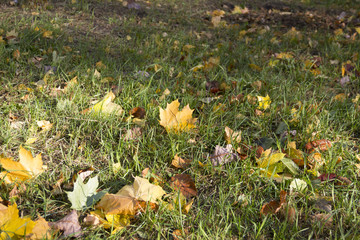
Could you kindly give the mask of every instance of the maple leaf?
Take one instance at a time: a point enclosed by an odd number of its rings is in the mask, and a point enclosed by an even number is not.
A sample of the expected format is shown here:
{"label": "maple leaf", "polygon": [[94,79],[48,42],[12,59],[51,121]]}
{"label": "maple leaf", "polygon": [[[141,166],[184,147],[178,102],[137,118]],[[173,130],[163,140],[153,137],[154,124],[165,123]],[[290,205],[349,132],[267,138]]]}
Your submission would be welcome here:
{"label": "maple leaf", "polygon": [[0,239],[13,239],[18,237],[22,237],[26,235],[31,234],[34,227],[36,225],[34,221],[33,221],[28,217],[20,218],[19,215],[19,211],[16,204],[14,204],[4,209],[0,210]]}
{"label": "maple leaf", "polygon": [[135,177],[133,185],[126,185],[115,194],[106,194],[96,206],[97,209],[101,209],[107,214],[119,214],[134,215],[136,211],[137,204],[141,201],[149,202],[156,204],[159,199],[165,194],[165,191],[159,186],[152,184],[146,179],[139,177]]}
{"label": "maple leaf", "polygon": [[97,201],[106,194],[106,191],[97,192],[97,189],[99,184],[97,176],[94,177],[89,179],[87,183],[85,184],[83,183],[83,179],[80,177],[78,177],[74,185],[74,190],[71,192],[67,192],[68,197],[72,205],[71,209],[72,208],[76,210],[81,210],[85,208],[90,207]]}
{"label": "maple leaf", "polygon": [[19,155],[20,161],[18,162],[8,158],[4,158],[0,157],[0,163],[2,167],[7,171],[0,172],[0,179],[4,179],[5,183],[9,184],[18,181],[22,182],[37,176],[43,172],[43,164],[42,159],[40,154],[33,158],[31,152],[27,150],[20,146]]}
{"label": "maple leaf", "polygon": [[179,109],[180,104],[178,100],[176,100],[167,105],[167,107],[165,110],[160,107],[160,125],[164,127],[167,131],[168,132],[173,132],[178,133],[184,131],[188,131],[196,127],[195,124],[197,118],[192,118],[192,114],[194,110],[190,109],[189,105],[186,105],[180,112]]}

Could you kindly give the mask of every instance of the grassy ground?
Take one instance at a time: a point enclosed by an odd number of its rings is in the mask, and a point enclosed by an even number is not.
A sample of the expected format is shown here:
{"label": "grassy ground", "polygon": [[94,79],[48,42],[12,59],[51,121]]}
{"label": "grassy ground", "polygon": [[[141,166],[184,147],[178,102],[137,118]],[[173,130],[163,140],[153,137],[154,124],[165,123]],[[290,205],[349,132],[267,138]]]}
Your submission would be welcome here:
{"label": "grassy ground", "polygon": [[[134,176],[139,176],[146,167],[166,181],[162,186],[166,192],[171,193],[170,180],[177,173],[187,173],[194,179],[198,193],[188,214],[168,210],[160,204],[159,211],[149,211],[136,215],[128,227],[114,235],[102,228],[93,229],[83,225],[82,220],[89,211],[79,211],[81,222],[86,239],[177,239],[322,239],[357,239],[360,234],[358,169],[359,113],[359,34],[356,29],[360,24],[358,3],[343,9],[334,1],[320,6],[312,3],[251,1],[245,4],[250,12],[245,14],[231,14],[234,5],[221,1],[157,1],[139,2],[141,9],[130,9],[117,2],[89,1],[52,3],[41,9],[0,4],[0,33],[3,37],[0,47],[0,152],[5,156],[17,159],[19,146],[23,146],[34,154],[41,153],[48,170],[27,184],[25,189],[15,199],[9,196],[12,185],[2,185],[0,195],[2,199],[16,202],[22,215],[41,216],[50,222],[58,220],[70,212],[71,205],[66,194],[55,195],[52,191],[54,184],[63,176],[65,184],[80,170],[92,166],[99,177],[101,188],[115,194],[122,186],[133,183]],[[294,140],[306,164],[290,177],[301,179],[307,183],[307,190],[289,193],[292,179],[277,180],[263,176],[256,161],[258,147],[286,152],[287,144]],[[196,131],[177,135],[168,133],[159,123],[159,108],[177,99],[181,102],[181,108],[189,104],[194,117],[198,118]],[[226,126],[241,133],[241,143],[233,142],[234,149],[248,144],[253,149],[242,154],[242,159],[219,166],[212,166],[210,156],[218,145],[225,147],[224,130]],[[113,116],[99,117],[80,113],[103,98],[112,88],[118,94],[114,101],[124,109],[124,117]],[[294,218],[289,219],[286,214],[261,215],[260,211],[266,202],[279,199],[281,189],[289,192],[284,209],[291,208],[296,212]],[[129,111],[136,107],[144,107],[146,115],[140,140],[126,141],[124,133],[137,126],[129,117]],[[333,147],[321,152],[321,164],[311,165],[306,143],[323,139],[331,141]],[[175,154],[193,161],[186,169],[176,169],[170,165]],[[223,23],[214,28],[211,13],[217,9],[224,10]],[[270,108],[261,109],[257,96],[271,97]],[[49,131],[41,131],[37,124],[42,119],[54,124]],[[325,173],[336,173],[336,181],[321,181],[318,177]],[[63,89],[76,76],[78,82],[61,94],[55,94],[56,89]],[[54,68],[54,74],[46,74],[45,68]],[[120,169],[116,172],[112,167],[120,162]],[[193,69],[200,64],[205,65],[201,70]],[[172,235],[179,228],[181,236]],[[211,98],[212,102],[204,103],[204,98]],[[171,94],[162,96],[166,88]],[[30,138],[36,138],[36,142],[28,143]],[[325,216],[329,221],[317,220]],[[239,95],[238,102],[232,99]]]}

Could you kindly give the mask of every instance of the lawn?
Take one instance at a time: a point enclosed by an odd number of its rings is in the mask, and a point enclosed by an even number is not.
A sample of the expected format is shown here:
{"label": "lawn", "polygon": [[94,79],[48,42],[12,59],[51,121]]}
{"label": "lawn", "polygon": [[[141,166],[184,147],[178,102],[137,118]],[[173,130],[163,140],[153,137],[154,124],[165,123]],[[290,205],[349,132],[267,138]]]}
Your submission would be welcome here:
{"label": "lawn", "polygon": [[49,2],[43,1],[1,2],[0,8],[0,239],[56,239],[60,237],[90,239],[356,239],[360,237],[359,192],[360,155],[359,151],[360,129],[360,71],[359,62],[360,40],[360,3],[356,1],[217,1],[205,0],[183,1],[162,0],[129,2],[123,1],[70,0]]}

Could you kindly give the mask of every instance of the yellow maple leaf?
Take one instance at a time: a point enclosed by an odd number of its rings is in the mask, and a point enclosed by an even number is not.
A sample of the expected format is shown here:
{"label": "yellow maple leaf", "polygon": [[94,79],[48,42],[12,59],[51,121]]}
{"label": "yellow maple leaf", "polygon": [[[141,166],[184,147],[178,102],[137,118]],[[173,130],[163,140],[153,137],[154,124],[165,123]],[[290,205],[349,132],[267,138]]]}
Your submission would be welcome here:
{"label": "yellow maple leaf", "polygon": [[32,231],[36,223],[33,221],[28,217],[20,218],[19,215],[19,211],[16,204],[15,204],[13,205],[12,205],[7,208],[0,211],[0,239],[16,239],[32,233]]}
{"label": "yellow maple leaf", "polygon": [[20,146],[19,155],[20,161],[18,162],[8,158],[0,158],[0,163],[2,167],[7,171],[0,172],[0,179],[4,179],[5,183],[9,184],[18,181],[22,182],[32,178],[42,173],[43,171],[43,164],[41,154],[37,155],[34,159],[30,151],[27,150]]}
{"label": "yellow maple leaf", "polygon": [[188,131],[196,127],[195,124],[197,118],[192,118],[192,114],[194,110],[190,109],[189,105],[186,105],[180,112],[179,109],[180,104],[178,100],[176,100],[168,104],[165,110],[160,107],[160,125],[164,127],[169,132],[173,132],[178,133],[182,131]]}
{"label": "yellow maple leaf", "polygon": [[271,103],[271,100],[268,94],[266,97],[261,96],[257,96],[257,97],[259,104],[258,109],[263,110],[265,110],[269,108]]}

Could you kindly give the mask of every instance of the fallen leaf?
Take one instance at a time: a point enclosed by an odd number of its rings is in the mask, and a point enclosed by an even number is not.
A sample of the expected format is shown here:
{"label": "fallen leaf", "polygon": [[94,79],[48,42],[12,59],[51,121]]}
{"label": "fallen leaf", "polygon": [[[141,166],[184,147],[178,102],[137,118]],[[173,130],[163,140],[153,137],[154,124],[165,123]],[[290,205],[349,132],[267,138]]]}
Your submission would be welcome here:
{"label": "fallen leaf", "polygon": [[33,158],[32,154],[21,146],[20,145],[19,155],[20,161],[18,162],[8,158],[4,158],[0,157],[0,163],[2,167],[7,171],[0,172],[0,178],[4,179],[5,183],[9,184],[18,181],[22,182],[37,176],[43,172],[43,163],[40,154]]}
{"label": "fallen leaf", "polygon": [[211,57],[206,61],[204,63],[203,70],[206,71],[212,70],[213,69],[217,66],[219,65],[220,61],[220,57]]}
{"label": "fallen leaf", "polygon": [[240,158],[237,153],[233,153],[233,148],[231,144],[228,144],[225,148],[218,145],[216,145],[215,149],[214,154],[210,155],[210,159],[212,163],[213,166],[216,166],[225,164],[232,161],[240,160]]}
{"label": "fallen leaf", "polygon": [[99,210],[98,210],[90,212],[84,219],[84,222],[86,225],[103,227],[106,229],[113,229],[111,233],[112,234],[114,234],[130,224],[130,216],[126,215],[116,214],[105,214],[101,211]]}
{"label": "fallen leaf", "polygon": [[288,32],[283,35],[288,38],[292,41],[297,41],[302,40],[303,37],[300,31],[297,31],[295,27],[292,27]]}
{"label": "fallen leaf", "polygon": [[115,98],[115,95],[111,90],[101,101],[97,103],[93,106],[81,112],[83,113],[87,113],[87,112],[91,113],[95,113],[112,114],[119,116],[120,116],[123,114],[123,110],[121,106],[112,102]]}
{"label": "fallen leaf", "polygon": [[84,180],[80,177],[79,176],[74,184],[74,188],[72,192],[67,192],[67,193],[69,200],[72,204],[71,208],[77,210],[82,210],[90,207],[107,193],[104,191],[97,192],[97,189],[99,184],[98,180],[98,176],[94,177],[89,179],[87,183],[85,184],[84,185]]}
{"label": "fallen leaf", "polygon": [[83,235],[81,227],[78,221],[78,215],[76,210],[72,210],[70,213],[63,218],[58,221],[51,223],[50,221],[49,225],[52,229],[63,231],[63,236],[65,237],[69,236],[74,237],[79,237]]}
{"label": "fallen leaf", "polygon": [[332,145],[330,141],[325,139],[321,139],[323,140],[318,140],[310,142],[305,145],[305,149],[310,153],[314,152],[315,151],[325,151],[329,149]]}
{"label": "fallen leaf", "polygon": [[346,99],[346,94],[344,93],[339,93],[341,94],[336,94],[338,95],[334,96],[334,100],[340,102],[344,102]]}
{"label": "fallen leaf", "polygon": [[183,214],[187,214],[190,210],[194,201],[194,197],[190,200],[189,200],[183,195],[181,191],[172,196],[170,204],[169,203],[168,208],[169,210],[173,210],[175,209],[182,212]]}
{"label": "fallen leaf", "polygon": [[99,71],[107,68],[105,64],[102,63],[102,61],[100,61],[95,64],[96,65],[96,69],[99,70]]}
{"label": "fallen leaf", "polygon": [[306,190],[307,188],[307,183],[303,180],[299,179],[296,179],[292,180],[292,181],[289,186],[290,190],[290,193],[297,192],[302,192]]}
{"label": "fallen leaf", "polygon": [[128,141],[133,140],[135,141],[140,139],[142,135],[142,131],[140,127],[135,127],[131,129],[128,129],[124,135],[123,133],[123,137],[124,141]]}
{"label": "fallen leaf", "polygon": [[135,177],[133,185],[126,185],[115,194],[106,194],[96,206],[97,209],[101,209],[107,214],[120,214],[135,215],[136,207],[139,201],[143,201],[157,204],[157,203],[166,192],[159,186],[152,184],[146,179],[139,177]]}
{"label": "fallen leaf", "polygon": [[146,114],[146,112],[144,108],[140,107],[136,107],[134,108],[131,110],[130,110],[129,114],[133,116],[135,118],[144,119]]}
{"label": "fallen leaf", "polygon": [[16,60],[19,60],[21,56],[20,52],[17,48],[15,51],[14,49],[12,56],[13,54],[13,58]]}
{"label": "fallen leaf", "polygon": [[44,120],[40,120],[42,121],[38,121],[36,122],[38,126],[39,127],[44,131],[48,131],[52,128],[53,124],[48,121]]}
{"label": "fallen leaf", "polygon": [[170,95],[171,92],[170,91],[167,87],[163,92],[159,99],[161,101],[163,101],[166,97],[166,96]]}
{"label": "fallen leaf", "polygon": [[241,141],[241,131],[234,131],[230,128],[226,126],[225,129],[225,139],[228,144],[235,143],[240,143]]}
{"label": "fallen leaf", "polygon": [[234,14],[245,14],[249,13],[249,9],[246,7],[243,8],[237,5],[235,5],[235,6],[231,13]]}
{"label": "fallen leaf", "polygon": [[327,213],[330,213],[332,209],[331,201],[327,200],[326,198],[320,197],[321,198],[317,198],[314,204],[314,207],[319,208],[317,209],[323,210]]}
{"label": "fallen leaf", "polygon": [[271,100],[269,96],[268,95],[265,97],[261,96],[257,96],[258,103],[259,103],[258,109],[261,110],[265,110],[269,108],[271,103]]}
{"label": "fallen leaf", "polygon": [[42,36],[45,38],[52,39],[53,38],[52,34],[53,32],[49,30],[47,30],[43,32]]}
{"label": "fallen leaf", "polygon": [[281,153],[277,153],[271,154],[271,149],[267,149],[262,155],[259,159],[257,159],[258,166],[263,174],[265,172],[265,176],[269,177],[273,176],[274,177],[279,177],[281,176],[276,173],[282,172],[284,167],[280,165],[282,164],[278,164],[280,160],[282,160],[285,156],[285,154]]}
{"label": "fallen leaf", "polygon": [[225,14],[226,13],[222,10],[217,10],[219,9],[215,10],[211,13],[212,18],[211,19],[211,23],[212,23],[214,27],[226,26],[226,22],[222,21],[221,19]]}
{"label": "fallen leaf", "polygon": [[287,157],[294,161],[299,167],[303,167],[304,165],[304,158],[303,154],[305,154],[300,150],[296,148],[296,143],[294,142],[290,142],[287,147],[288,147],[285,151],[286,157]]}
{"label": "fallen leaf", "polygon": [[35,222],[28,217],[19,218],[19,211],[16,204],[14,204],[4,209],[0,210],[0,239],[16,239],[21,238],[32,233],[33,229],[35,226]]}
{"label": "fallen leaf", "polygon": [[251,63],[250,65],[249,63],[249,66],[252,70],[260,72],[262,71],[262,68],[259,66],[255,64]]}
{"label": "fallen leaf", "polygon": [[93,74],[94,78],[99,79],[101,78],[101,73],[96,69],[95,69]]}
{"label": "fallen leaf", "polygon": [[315,170],[319,170],[325,163],[325,159],[323,158],[321,153],[315,152],[307,156],[307,162],[310,167]]}
{"label": "fallen leaf", "polygon": [[39,216],[38,218],[39,219],[35,221],[35,225],[33,228],[31,233],[25,236],[27,240],[28,239],[34,240],[41,239],[50,239],[52,238],[52,234],[51,229],[48,222],[43,218]]}
{"label": "fallen leaf", "polygon": [[288,59],[292,59],[295,57],[291,54],[293,53],[286,52],[282,52],[282,53],[275,54],[275,57],[278,59],[285,59],[290,60]]}
{"label": "fallen leaf", "polygon": [[286,219],[292,224],[295,220],[296,216],[295,212],[295,208],[294,208],[290,206],[289,205],[286,200],[287,194],[287,192],[281,189],[280,194],[280,201],[276,201],[274,200],[264,204],[261,209],[260,211],[260,215],[264,215],[265,216],[271,214],[276,214]]}
{"label": "fallen leaf", "polygon": [[176,154],[174,157],[174,159],[172,161],[172,165],[177,168],[183,169],[187,167],[191,164],[192,160],[190,159],[184,159],[180,157]]}
{"label": "fallen leaf", "polygon": [[187,198],[189,198],[197,196],[197,190],[195,184],[190,175],[186,174],[177,174],[171,178],[171,185],[175,190],[179,191]]}
{"label": "fallen leaf", "polygon": [[179,109],[180,104],[178,100],[176,100],[171,103],[167,104],[167,108],[165,110],[161,108],[160,109],[160,125],[164,127],[167,131],[168,132],[173,132],[178,133],[184,131],[188,131],[196,127],[195,123],[197,119],[192,117],[193,110],[190,109],[189,105],[186,105],[180,112]]}

